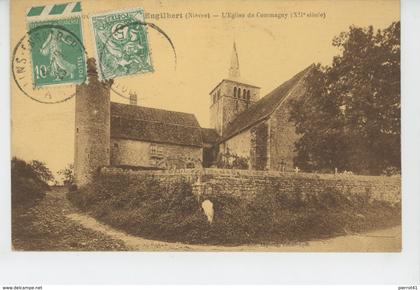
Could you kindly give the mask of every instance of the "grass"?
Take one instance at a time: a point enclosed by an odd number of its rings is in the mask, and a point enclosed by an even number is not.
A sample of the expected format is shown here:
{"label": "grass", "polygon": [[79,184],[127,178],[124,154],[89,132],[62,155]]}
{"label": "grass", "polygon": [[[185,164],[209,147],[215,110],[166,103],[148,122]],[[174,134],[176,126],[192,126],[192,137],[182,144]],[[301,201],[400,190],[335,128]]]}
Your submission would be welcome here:
{"label": "grass", "polygon": [[71,213],[75,210],[68,201],[65,196],[66,188],[54,188],[42,198],[32,202],[33,203],[15,204],[12,208],[12,243],[15,250],[38,251],[95,251],[126,250],[125,246],[122,242],[111,239],[102,234],[86,229],[66,218],[67,214]]}
{"label": "grass", "polygon": [[[188,182],[182,180],[167,188],[151,176],[142,180],[131,181],[129,177],[123,174],[105,178],[98,176],[95,182],[88,186],[68,193],[68,198],[78,207],[103,222],[131,234],[151,239],[194,244],[233,245],[259,243],[267,244],[274,243],[288,243],[336,236],[352,232],[362,232],[401,224],[401,213],[399,205],[394,206],[381,202],[371,202],[368,192],[365,196],[344,195],[332,188],[326,188],[325,192],[315,195],[308,194],[304,196],[299,192],[292,192],[288,194],[281,194],[277,192],[260,192],[252,201],[216,192],[209,196],[202,196],[200,200],[193,196],[191,186]],[[214,205],[215,216],[212,224],[209,224],[201,208],[201,202],[208,198]]]}

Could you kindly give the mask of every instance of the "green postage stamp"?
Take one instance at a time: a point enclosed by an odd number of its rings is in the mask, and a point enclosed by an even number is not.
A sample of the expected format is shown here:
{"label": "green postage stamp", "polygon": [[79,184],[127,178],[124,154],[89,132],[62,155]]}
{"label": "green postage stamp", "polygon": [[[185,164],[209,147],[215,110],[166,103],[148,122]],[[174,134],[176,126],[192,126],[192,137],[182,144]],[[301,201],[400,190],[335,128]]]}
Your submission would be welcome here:
{"label": "green postage stamp", "polygon": [[86,78],[86,66],[85,53],[82,41],[81,8],[80,2],[69,3],[32,7],[28,10],[26,15],[29,40],[31,51],[32,69],[33,83],[35,87],[39,87],[47,85],[52,85],[84,82]]}
{"label": "green postage stamp", "polygon": [[98,62],[99,75],[101,79],[107,79],[140,73],[152,72],[153,68],[150,56],[150,50],[147,37],[147,28],[144,22],[144,12],[142,8],[138,8],[125,11],[112,12],[93,16],[90,19],[95,45],[96,58]]}

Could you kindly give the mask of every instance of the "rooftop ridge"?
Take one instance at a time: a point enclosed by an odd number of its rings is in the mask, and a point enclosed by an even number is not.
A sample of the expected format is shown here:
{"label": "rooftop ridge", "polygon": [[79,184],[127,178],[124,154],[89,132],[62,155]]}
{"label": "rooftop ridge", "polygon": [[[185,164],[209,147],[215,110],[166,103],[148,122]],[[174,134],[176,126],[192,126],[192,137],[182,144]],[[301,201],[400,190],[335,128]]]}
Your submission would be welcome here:
{"label": "rooftop ridge", "polygon": [[[176,111],[171,110],[167,109],[158,108],[142,106],[134,106],[127,104],[116,102],[112,102],[111,100],[111,105],[113,105],[115,104],[119,106],[125,106],[133,108],[144,108],[152,110],[162,111],[169,112],[173,113],[182,114],[193,116],[195,117],[195,114],[186,112]],[[112,112],[111,113],[112,115]]]}
{"label": "rooftop ridge", "polygon": [[[303,70],[298,73],[275,88],[263,97],[256,102],[252,104],[249,108],[239,114],[226,129],[228,133],[223,135],[219,142],[221,142],[230,138],[241,132],[247,128],[271,115],[278,107],[282,105],[285,100],[286,100],[295,86],[311,71],[315,64],[312,64]],[[267,108],[267,112],[259,112],[260,116],[254,119],[250,118],[250,114],[259,109],[262,111],[264,111],[264,107],[266,102],[268,102],[274,98],[274,101],[271,107]],[[234,126],[238,123],[243,120],[244,125],[240,125],[235,130]],[[286,90],[282,93],[281,90]],[[275,94],[279,93],[279,95]]]}

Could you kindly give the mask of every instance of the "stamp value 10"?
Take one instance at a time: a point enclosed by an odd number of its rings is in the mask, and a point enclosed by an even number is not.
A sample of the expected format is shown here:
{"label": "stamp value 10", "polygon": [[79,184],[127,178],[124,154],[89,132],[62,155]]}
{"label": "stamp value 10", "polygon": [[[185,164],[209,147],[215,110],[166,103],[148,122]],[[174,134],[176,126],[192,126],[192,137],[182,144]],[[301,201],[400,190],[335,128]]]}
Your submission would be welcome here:
{"label": "stamp value 10", "polygon": [[75,84],[84,82],[86,78],[86,66],[85,53],[82,41],[82,33],[80,11],[81,11],[80,2],[72,3],[33,7],[28,11],[27,16],[29,40],[31,47],[31,54],[33,83],[34,87],[41,87],[46,85]]}

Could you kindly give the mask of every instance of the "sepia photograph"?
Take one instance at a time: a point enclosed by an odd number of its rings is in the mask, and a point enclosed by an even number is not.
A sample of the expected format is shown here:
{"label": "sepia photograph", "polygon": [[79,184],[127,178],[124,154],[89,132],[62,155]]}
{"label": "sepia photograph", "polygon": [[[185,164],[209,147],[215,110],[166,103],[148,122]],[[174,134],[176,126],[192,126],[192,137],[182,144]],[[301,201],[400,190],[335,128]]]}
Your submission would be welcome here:
{"label": "sepia photograph", "polygon": [[313,1],[201,0],[121,1],[87,0],[66,3],[55,0],[23,0],[10,2],[11,173],[12,251],[102,251],[297,252],[398,252],[402,251],[400,0],[341,1],[319,0]]}

